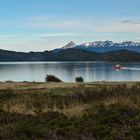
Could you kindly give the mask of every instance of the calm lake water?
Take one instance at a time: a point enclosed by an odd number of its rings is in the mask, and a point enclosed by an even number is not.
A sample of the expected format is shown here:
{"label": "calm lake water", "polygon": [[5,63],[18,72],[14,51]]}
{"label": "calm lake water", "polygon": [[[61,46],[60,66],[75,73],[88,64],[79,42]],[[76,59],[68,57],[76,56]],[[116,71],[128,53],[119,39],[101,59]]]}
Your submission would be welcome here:
{"label": "calm lake water", "polygon": [[44,82],[44,81],[46,74],[50,74],[54,75],[58,77],[65,82],[74,82],[75,77],[80,76],[82,76],[86,82],[99,81],[140,81],[140,63],[121,63],[122,65],[126,67],[126,69],[121,71],[114,70],[113,67],[114,66],[119,63],[101,62],[1,62],[0,65],[0,81],[5,81],[9,80],[16,81],[33,81]]}

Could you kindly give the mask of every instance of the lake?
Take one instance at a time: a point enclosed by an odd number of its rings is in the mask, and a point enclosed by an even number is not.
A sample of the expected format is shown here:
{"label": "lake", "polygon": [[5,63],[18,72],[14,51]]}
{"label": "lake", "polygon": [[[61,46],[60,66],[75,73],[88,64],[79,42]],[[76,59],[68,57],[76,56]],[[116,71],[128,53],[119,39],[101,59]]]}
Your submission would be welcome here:
{"label": "lake", "polygon": [[114,70],[113,67],[119,63],[105,62],[0,62],[0,81],[5,81],[9,80],[14,81],[33,81],[44,82],[44,81],[46,74],[51,74],[56,76],[65,82],[73,82],[75,81],[75,77],[79,76],[83,77],[85,82],[100,81],[140,81],[140,63],[121,63],[122,65],[126,67],[126,69],[124,70]]}

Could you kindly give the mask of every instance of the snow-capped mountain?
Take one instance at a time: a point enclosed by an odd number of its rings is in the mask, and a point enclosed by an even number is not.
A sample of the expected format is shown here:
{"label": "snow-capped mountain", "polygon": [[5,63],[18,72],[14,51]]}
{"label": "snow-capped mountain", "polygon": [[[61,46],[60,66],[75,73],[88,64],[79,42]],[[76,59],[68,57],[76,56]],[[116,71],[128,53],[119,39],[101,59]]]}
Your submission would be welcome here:
{"label": "snow-capped mountain", "polygon": [[79,45],[77,45],[73,42],[71,40],[71,42],[67,44],[67,45],[62,48],[62,49],[66,49],[73,48],[82,49],[91,51],[102,52],[106,52],[120,50],[124,49],[126,50],[140,52],[140,42],[124,41],[126,42],[119,43],[115,43],[111,41],[99,41],[91,42]]}
{"label": "snow-capped mountain", "polygon": [[73,48],[77,45],[72,41],[70,42],[66,45],[62,48],[64,49]]}

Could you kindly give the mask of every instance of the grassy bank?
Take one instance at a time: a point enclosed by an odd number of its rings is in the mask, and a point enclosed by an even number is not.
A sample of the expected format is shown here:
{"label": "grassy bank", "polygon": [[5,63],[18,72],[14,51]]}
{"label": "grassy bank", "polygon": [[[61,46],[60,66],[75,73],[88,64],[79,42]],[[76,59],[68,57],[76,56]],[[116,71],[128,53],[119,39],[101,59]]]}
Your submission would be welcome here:
{"label": "grassy bank", "polygon": [[44,140],[48,139],[53,140],[98,140],[102,139],[107,140],[139,140],[140,136],[140,83],[135,83],[91,83],[79,84],[67,83],[69,84],[61,83],[0,83],[0,139],[5,140]]}

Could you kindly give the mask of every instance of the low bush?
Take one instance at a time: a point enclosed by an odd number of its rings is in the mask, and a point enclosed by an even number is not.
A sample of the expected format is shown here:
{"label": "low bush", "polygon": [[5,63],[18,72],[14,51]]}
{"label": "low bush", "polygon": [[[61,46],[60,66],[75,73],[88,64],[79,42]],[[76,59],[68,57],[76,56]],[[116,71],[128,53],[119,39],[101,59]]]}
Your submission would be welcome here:
{"label": "low bush", "polygon": [[62,82],[60,79],[53,75],[47,75],[45,79],[46,82]]}
{"label": "low bush", "polygon": [[75,80],[77,82],[84,82],[84,79],[81,77],[76,77]]}

